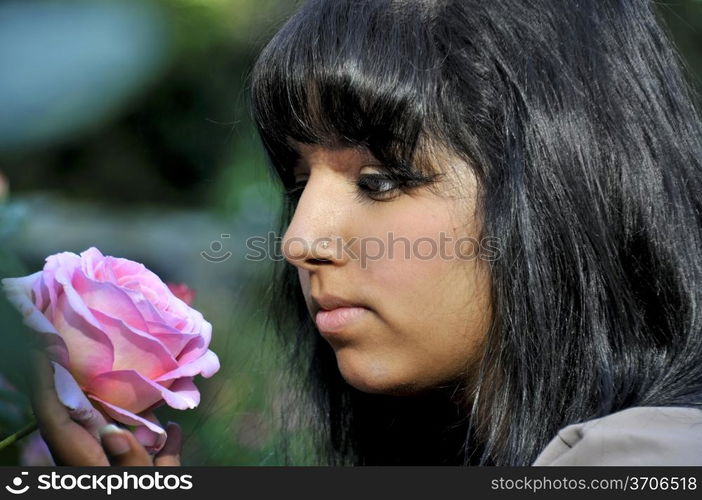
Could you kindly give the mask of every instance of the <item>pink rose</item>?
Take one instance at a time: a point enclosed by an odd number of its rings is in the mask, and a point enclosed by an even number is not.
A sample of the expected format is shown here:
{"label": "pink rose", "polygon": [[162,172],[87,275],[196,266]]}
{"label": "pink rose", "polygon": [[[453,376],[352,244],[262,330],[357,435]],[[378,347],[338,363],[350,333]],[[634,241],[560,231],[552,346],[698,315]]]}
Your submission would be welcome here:
{"label": "pink rose", "polygon": [[190,288],[184,283],[178,283],[166,282],[167,286],[172,293],[188,305],[192,305],[195,297],[195,291]]}
{"label": "pink rose", "polygon": [[54,378],[58,396],[74,418],[97,436],[98,429],[110,419],[132,426],[138,439],[153,453],[161,449],[165,441],[165,431],[151,411],[165,403],[176,409],[194,408],[200,403],[200,394],[193,381],[195,374],[210,377],[220,369],[218,357],[208,348],[211,338],[211,326],[201,314],[176,297],[156,275],[137,262],[103,255],[94,247],[80,254],[66,252],[49,256],[42,271],[24,277],[1,280],[8,298],[23,314],[25,323],[42,336],[54,369]]}

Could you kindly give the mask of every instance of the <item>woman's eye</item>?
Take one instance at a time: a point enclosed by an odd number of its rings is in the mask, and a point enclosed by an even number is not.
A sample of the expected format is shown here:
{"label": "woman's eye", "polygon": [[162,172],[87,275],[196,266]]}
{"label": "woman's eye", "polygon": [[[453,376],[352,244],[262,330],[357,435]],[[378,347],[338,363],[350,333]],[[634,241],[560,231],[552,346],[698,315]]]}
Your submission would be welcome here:
{"label": "woman's eye", "polygon": [[390,198],[398,194],[402,184],[401,182],[381,174],[367,174],[360,176],[357,185],[363,194],[373,199],[379,199],[381,200]]}
{"label": "woman's eye", "polygon": [[[416,177],[406,178],[395,178],[382,174],[361,174],[356,182],[356,186],[359,192],[357,197],[361,201],[383,201],[391,199],[401,194],[403,190],[419,186],[431,181],[429,178]],[[289,199],[295,202],[300,198],[309,178],[296,179],[294,186],[285,191],[285,196]]]}

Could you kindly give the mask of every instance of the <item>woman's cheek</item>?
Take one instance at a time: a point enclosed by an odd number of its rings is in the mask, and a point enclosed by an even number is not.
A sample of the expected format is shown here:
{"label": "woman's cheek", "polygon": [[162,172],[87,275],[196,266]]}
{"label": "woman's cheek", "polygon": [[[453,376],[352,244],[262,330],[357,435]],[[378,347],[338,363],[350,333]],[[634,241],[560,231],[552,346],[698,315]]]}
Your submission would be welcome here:
{"label": "woman's cheek", "polygon": [[[487,323],[485,297],[487,291],[474,261],[463,262],[440,259],[423,260],[416,259],[404,262],[389,260],[376,267],[372,280],[378,287],[379,295],[384,297],[379,326],[383,330],[376,333],[377,339],[385,342],[385,357],[393,357],[397,368],[401,367],[407,378],[423,379],[427,382],[449,378],[462,371],[465,365],[478,355],[480,341],[484,336]],[[384,352],[380,344],[374,347],[379,352]]]}

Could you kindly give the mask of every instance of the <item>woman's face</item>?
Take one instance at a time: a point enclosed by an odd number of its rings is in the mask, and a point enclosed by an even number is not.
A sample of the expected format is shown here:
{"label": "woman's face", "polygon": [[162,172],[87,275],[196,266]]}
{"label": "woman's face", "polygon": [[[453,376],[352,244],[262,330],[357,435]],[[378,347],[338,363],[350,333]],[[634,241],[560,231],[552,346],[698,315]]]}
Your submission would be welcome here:
{"label": "woman's face", "polygon": [[[343,304],[327,298],[333,296],[360,307],[338,309],[330,313],[321,312],[317,322],[320,333],[334,350],[340,372],[349,384],[364,392],[400,395],[409,395],[471,375],[481,355],[481,344],[490,320],[489,279],[486,262],[478,257],[479,219],[476,215],[476,182],[467,166],[458,169],[461,173],[446,172],[439,182],[445,193],[438,195],[424,185],[405,192],[394,188],[394,181],[363,182],[364,176],[384,173],[382,166],[367,150],[354,148],[330,149],[319,146],[293,143],[302,157],[295,170],[298,185],[304,185],[292,220],[284,236],[283,247],[285,258],[297,268],[304,295],[313,320],[321,305],[331,309]],[[359,182],[374,192],[369,194],[359,186]]]}

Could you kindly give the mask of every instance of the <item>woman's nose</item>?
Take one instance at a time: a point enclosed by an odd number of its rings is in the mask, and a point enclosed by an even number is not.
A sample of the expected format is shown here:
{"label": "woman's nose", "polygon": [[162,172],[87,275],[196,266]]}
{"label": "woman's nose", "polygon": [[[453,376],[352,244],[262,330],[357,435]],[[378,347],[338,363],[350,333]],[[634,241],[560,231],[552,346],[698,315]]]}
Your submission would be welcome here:
{"label": "woman's nose", "polygon": [[343,261],[343,257],[340,253],[341,229],[341,220],[339,216],[340,193],[320,178],[314,180],[309,179],[299,200],[292,219],[286,231],[282,241],[282,250],[284,258],[293,265],[311,270],[321,265],[338,264]]}

